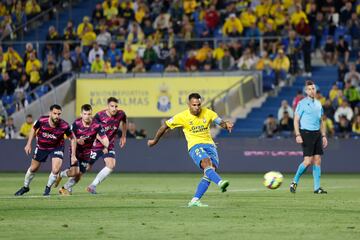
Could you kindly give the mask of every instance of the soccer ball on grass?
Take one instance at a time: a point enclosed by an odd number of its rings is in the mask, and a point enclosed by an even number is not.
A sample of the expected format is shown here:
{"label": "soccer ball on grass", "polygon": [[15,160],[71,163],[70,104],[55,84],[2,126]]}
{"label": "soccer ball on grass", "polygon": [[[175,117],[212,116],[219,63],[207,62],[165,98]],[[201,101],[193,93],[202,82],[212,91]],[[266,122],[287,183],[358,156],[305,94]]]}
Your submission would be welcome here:
{"label": "soccer ball on grass", "polygon": [[279,172],[273,171],[269,171],[271,172],[267,172],[264,176],[264,183],[263,181],[264,186],[270,189],[276,189],[280,187],[283,181],[283,175]]}

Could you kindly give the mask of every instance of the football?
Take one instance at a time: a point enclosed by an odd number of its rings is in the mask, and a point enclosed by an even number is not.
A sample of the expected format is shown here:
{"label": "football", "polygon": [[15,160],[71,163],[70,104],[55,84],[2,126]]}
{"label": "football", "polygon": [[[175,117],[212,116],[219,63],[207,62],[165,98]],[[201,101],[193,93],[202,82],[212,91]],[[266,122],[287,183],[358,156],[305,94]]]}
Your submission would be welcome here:
{"label": "football", "polygon": [[270,189],[276,189],[280,187],[283,181],[283,175],[279,172],[273,171],[269,171],[271,172],[267,172],[264,176],[264,186],[265,186]]}

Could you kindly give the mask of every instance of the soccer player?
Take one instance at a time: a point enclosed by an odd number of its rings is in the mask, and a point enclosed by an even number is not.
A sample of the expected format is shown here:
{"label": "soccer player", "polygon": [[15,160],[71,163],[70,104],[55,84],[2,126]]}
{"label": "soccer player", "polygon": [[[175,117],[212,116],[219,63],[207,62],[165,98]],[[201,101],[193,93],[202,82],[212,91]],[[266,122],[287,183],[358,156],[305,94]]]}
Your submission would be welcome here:
{"label": "soccer player", "polygon": [[75,154],[76,150],[76,139],[71,132],[69,124],[60,118],[62,111],[61,106],[55,104],[50,107],[49,116],[43,116],[38,119],[31,130],[29,136],[25,149],[26,154],[30,154],[32,150],[31,144],[36,134],[37,142],[36,147],[32,159],[31,164],[26,173],[23,187],[18,190],[14,195],[18,196],[22,195],[30,190],[29,186],[37,171],[40,167],[41,163],[46,161],[49,156],[52,160],[52,170],[49,177],[48,182],[45,188],[43,195],[48,196],[50,195],[51,187],[55,181],[60,170],[62,163],[64,152],[64,134],[71,139],[71,143],[72,153],[71,157],[73,162],[77,160]]}
{"label": "soccer player", "polygon": [[154,138],[148,141],[148,146],[151,147],[156,145],[165,132],[176,127],[181,127],[185,135],[188,145],[188,151],[190,156],[196,165],[203,170],[204,174],[191,201],[188,203],[188,207],[207,207],[208,205],[200,203],[200,200],[207,190],[211,181],[220,187],[221,191],[224,193],[229,185],[229,181],[223,180],[216,171],[219,166],[219,161],[216,147],[210,133],[210,126],[212,122],[231,132],[233,125],[231,122],[222,120],[216,113],[211,110],[206,108],[202,108],[201,103],[202,103],[201,96],[197,93],[191,93],[188,98],[188,105],[189,109],[179,113],[165,122],[158,130]]}
{"label": "soccer player", "polygon": [[297,106],[294,118],[294,126],[296,137],[296,142],[302,145],[304,160],[299,166],[293,181],[290,186],[290,192],[295,194],[298,183],[301,176],[311,164],[312,165],[314,184],[314,194],[325,194],[328,192],[320,187],[321,165],[321,155],[323,155],[323,148],[327,147],[326,129],[325,122],[322,121],[323,109],[321,103],[315,98],[316,92],[315,83],[309,80],[305,84],[305,88],[307,97],[301,100]]}
{"label": "soccer player", "polygon": [[97,138],[95,141],[90,154],[90,161],[88,170],[92,168],[92,166],[99,158],[103,158],[105,163],[105,167],[98,173],[96,177],[93,181],[87,188],[88,193],[96,194],[96,186],[100,183],[112,172],[115,167],[116,162],[115,155],[114,144],[115,146],[115,138],[117,134],[118,129],[121,124],[122,137],[121,135],[119,144],[122,149],[126,143],[126,133],[127,129],[126,120],[126,115],[124,111],[118,109],[118,101],[115,97],[110,97],[107,101],[107,109],[104,110],[97,113],[94,118],[94,122],[100,124],[104,129],[109,140],[109,146],[107,149]]}
{"label": "soccer player", "polygon": [[70,195],[72,192],[72,187],[80,180],[81,176],[85,173],[90,161],[90,153],[95,139],[99,139],[106,150],[109,146],[109,141],[102,126],[98,123],[92,120],[92,107],[88,104],[84,104],[81,108],[81,117],[75,120],[71,127],[73,133],[77,140],[76,155],[77,162],[70,161],[70,168],[63,171],[59,174],[54,185],[54,188],[58,186],[62,178],[69,177],[68,181],[65,184],[58,192],[62,195]]}

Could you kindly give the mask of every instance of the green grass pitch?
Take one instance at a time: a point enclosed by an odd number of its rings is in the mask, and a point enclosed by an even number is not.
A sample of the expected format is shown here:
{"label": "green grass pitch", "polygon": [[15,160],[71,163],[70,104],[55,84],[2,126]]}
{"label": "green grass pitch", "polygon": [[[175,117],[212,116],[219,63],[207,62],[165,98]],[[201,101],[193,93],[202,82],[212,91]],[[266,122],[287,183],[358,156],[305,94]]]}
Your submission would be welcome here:
{"label": "green grass pitch", "polygon": [[97,195],[91,195],[85,192],[85,186],[93,180],[94,174],[86,175],[74,190],[74,195],[67,197],[57,195],[57,189],[53,189],[50,197],[41,197],[44,186],[47,181],[47,174],[37,174],[31,185],[31,190],[25,197],[13,197],[14,192],[22,185],[24,173],[0,173],[0,239],[137,239],[217,239],[277,239],[304,239],[308,240],[335,239],[360,239],[360,180],[358,175],[337,175],[323,174],[322,185],[330,193],[326,195],[316,195],[312,193],[312,176],[308,174],[302,178],[296,194],[289,194],[288,186],[293,174],[285,174],[284,184],[278,190],[268,190],[262,184],[262,174],[223,174],[223,177],[230,180],[229,192],[220,193],[219,189],[212,185],[202,201],[209,204],[209,208],[186,208],[187,203],[191,198],[202,174],[124,174],[114,173],[99,186]]}

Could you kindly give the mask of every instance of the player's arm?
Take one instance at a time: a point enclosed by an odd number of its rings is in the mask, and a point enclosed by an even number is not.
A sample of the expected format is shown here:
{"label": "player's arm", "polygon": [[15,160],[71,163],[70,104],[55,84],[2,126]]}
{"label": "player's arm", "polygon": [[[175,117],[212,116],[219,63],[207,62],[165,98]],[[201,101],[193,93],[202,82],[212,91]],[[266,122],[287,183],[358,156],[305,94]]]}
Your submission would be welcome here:
{"label": "player's arm", "polygon": [[122,149],[125,146],[126,142],[127,125],[127,124],[126,120],[125,120],[123,121],[122,122],[121,127],[122,135],[121,135],[119,144]]}
{"label": "player's arm", "polygon": [[160,128],[158,130],[154,138],[147,141],[149,142],[147,143],[149,147],[151,147],[157,144],[161,137],[169,130],[169,126],[165,123],[163,124],[162,124]]}
{"label": "player's arm", "polygon": [[302,138],[300,134],[300,117],[297,112],[295,112],[294,117],[294,129],[296,138],[296,142],[300,144],[301,143],[303,142]]}
{"label": "player's arm", "polygon": [[107,136],[106,135],[100,136],[102,135],[97,134],[97,138],[101,143],[104,147],[106,150],[109,146],[109,140]]}
{"label": "player's arm", "polygon": [[216,119],[215,117],[214,123],[218,125],[224,129],[228,130],[231,134],[232,129],[234,124],[233,123],[229,121],[225,121],[223,120],[219,117],[217,117]]}
{"label": "player's arm", "polygon": [[324,122],[321,118],[320,132],[321,130],[322,140],[323,148],[326,148],[328,144],[328,142],[326,136],[326,125],[325,120]]}
{"label": "player's arm", "polygon": [[74,164],[77,162],[76,153],[77,144],[77,140],[76,136],[74,132],[73,126],[69,127],[68,128],[65,132],[65,135],[70,139],[71,143],[71,163]]}
{"label": "player's arm", "polygon": [[31,152],[32,145],[31,147],[31,145],[33,140],[35,136],[36,130],[33,128],[31,128],[29,135],[29,137],[26,145],[24,149],[26,154],[29,155]]}

